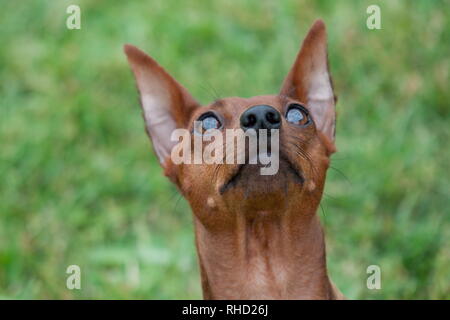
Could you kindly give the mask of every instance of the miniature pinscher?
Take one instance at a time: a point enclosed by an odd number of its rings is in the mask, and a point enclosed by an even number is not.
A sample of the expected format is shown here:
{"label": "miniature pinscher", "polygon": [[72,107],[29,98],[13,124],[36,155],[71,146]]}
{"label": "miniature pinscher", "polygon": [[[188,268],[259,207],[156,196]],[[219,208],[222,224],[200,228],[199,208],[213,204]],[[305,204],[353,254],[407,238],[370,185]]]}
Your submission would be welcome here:
{"label": "miniature pinscher", "polygon": [[[184,87],[154,60],[134,46],[125,45],[124,49],[137,83],[146,129],[165,174],[178,188],[192,208],[204,299],[343,299],[342,295],[329,278],[327,272],[324,234],[316,211],[320,203],[331,156],[335,151],[335,96],[328,65],[326,28],[323,20],[317,20],[310,29],[294,62],[277,95],[254,96],[250,98],[230,97],[217,100],[202,107]],[[177,143],[170,137],[177,128],[193,133],[192,140],[212,129],[225,134],[226,130],[238,129],[245,131],[266,129],[277,133],[279,158],[278,171],[271,175],[261,175],[261,164],[239,163],[174,163],[173,150]],[[272,154],[269,143],[267,154]]]}

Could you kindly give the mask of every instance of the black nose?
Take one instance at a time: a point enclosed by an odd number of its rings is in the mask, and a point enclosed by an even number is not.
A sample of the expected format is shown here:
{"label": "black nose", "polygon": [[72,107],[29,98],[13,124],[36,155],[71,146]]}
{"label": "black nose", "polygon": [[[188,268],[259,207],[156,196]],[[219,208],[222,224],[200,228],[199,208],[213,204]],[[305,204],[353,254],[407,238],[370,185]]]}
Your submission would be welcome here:
{"label": "black nose", "polygon": [[249,129],[256,129],[254,130],[263,129],[279,129],[281,126],[281,116],[279,112],[275,109],[268,105],[257,105],[250,108],[243,113],[240,118],[240,122],[241,128],[245,131]]}

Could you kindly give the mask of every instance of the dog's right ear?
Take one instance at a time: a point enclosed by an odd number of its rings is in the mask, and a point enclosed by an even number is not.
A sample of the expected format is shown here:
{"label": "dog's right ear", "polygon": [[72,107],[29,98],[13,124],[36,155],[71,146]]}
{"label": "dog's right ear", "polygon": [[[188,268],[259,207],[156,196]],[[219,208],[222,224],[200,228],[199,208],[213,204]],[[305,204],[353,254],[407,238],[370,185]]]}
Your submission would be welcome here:
{"label": "dog's right ear", "polygon": [[199,105],[186,89],[171,76],[153,59],[137,48],[131,45],[124,45],[124,51],[127,56],[129,63],[134,74],[140,95],[140,99],[147,132],[152,142],[155,151],[162,166],[166,168],[166,159],[170,156],[172,148],[177,142],[170,139],[173,130],[180,128],[186,128],[191,114]]}

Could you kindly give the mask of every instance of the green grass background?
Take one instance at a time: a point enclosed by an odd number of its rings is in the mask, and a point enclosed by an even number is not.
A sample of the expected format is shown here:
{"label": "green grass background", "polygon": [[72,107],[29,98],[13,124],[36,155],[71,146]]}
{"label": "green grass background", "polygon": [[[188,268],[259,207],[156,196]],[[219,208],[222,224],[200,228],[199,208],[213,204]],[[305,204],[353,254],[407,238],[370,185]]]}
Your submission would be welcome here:
{"label": "green grass background", "polygon": [[[0,298],[38,299],[145,298],[153,299],[202,298],[193,238],[190,209],[163,175],[145,134],[133,78],[122,50],[123,43],[132,43],[145,50],[161,63],[203,103],[213,100],[216,92],[222,97],[276,93],[309,27],[316,18],[322,17],[328,26],[330,63],[338,100],[337,148],[329,173],[320,215],[326,230],[329,272],[346,297],[366,299],[409,299],[450,298],[449,140],[450,1],[263,1],[257,0],[233,1],[8,1],[0,1]],[[66,30],[66,6],[79,3],[82,11],[82,30]],[[66,289],[66,267],[72,264],[80,265],[82,273],[82,290]],[[371,3],[381,6],[382,30],[368,30],[366,9]],[[366,268],[374,263],[382,269],[382,290],[368,290]]]}

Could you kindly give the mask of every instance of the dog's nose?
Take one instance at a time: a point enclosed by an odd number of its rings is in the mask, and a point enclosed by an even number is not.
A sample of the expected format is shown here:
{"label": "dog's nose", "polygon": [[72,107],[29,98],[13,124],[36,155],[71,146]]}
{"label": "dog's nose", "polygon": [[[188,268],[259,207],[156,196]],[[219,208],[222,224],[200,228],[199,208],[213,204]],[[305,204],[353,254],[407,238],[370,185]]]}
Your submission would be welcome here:
{"label": "dog's nose", "polygon": [[245,131],[249,129],[256,129],[254,130],[263,129],[279,129],[281,126],[281,116],[279,112],[274,108],[268,105],[257,105],[250,108],[243,113],[240,118],[240,122],[241,128]]}

